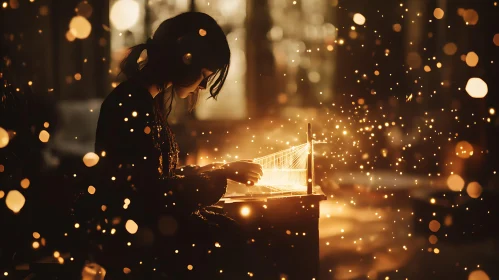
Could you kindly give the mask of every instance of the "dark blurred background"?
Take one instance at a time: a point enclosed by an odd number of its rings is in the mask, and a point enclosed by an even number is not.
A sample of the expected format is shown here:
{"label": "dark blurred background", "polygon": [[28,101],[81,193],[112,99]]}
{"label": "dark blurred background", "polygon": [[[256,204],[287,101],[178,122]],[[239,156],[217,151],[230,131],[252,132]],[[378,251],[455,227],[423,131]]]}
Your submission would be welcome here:
{"label": "dark blurred background", "polygon": [[[207,92],[202,95],[195,111],[190,114],[182,101],[176,102],[171,121],[181,148],[181,163],[202,165],[215,161],[254,158],[306,142],[306,123],[311,122],[317,139],[326,142],[315,147],[315,179],[329,198],[321,207],[321,272],[324,279],[496,279],[499,275],[494,263],[499,263],[494,216],[496,205],[498,157],[497,136],[499,121],[496,115],[497,106],[499,50],[499,2],[487,0],[198,0],[2,0],[0,11],[2,102],[0,139],[10,138],[9,144],[0,150],[0,212],[3,250],[0,254],[2,263],[20,263],[46,254],[32,230],[54,222],[70,203],[72,188],[84,174],[83,155],[92,151],[100,105],[108,93],[122,81],[118,65],[129,47],[144,42],[163,20],[186,11],[206,12],[217,20],[226,32],[232,54],[229,76],[218,101],[206,100]],[[15,189],[27,200],[18,214],[6,206],[7,196]],[[443,228],[433,231],[429,222],[437,219]],[[29,178],[29,187],[19,185],[24,178]]]}

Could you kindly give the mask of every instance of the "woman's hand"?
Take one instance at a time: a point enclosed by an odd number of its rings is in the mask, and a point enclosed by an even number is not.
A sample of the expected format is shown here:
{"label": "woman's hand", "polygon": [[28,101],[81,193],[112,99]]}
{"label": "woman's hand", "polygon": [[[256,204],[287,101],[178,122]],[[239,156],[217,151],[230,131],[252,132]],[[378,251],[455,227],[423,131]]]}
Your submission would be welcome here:
{"label": "woman's hand", "polygon": [[248,185],[252,185],[256,184],[263,175],[262,165],[252,162],[252,160],[240,160],[223,165],[222,168],[224,172],[228,179],[241,183]]}

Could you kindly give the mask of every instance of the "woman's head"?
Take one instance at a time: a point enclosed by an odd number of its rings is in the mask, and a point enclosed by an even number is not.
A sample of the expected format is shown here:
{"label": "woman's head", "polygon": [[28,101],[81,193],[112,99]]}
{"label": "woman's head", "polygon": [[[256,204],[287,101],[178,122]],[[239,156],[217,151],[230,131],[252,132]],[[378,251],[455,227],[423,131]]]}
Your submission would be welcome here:
{"label": "woman's head", "polygon": [[[150,85],[156,85],[160,88],[164,88],[168,84],[172,84],[174,92],[181,98],[191,97],[191,99],[197,99],[197,90],[204,87],[209,90],[211,97],[216,99],[227,77],[230,61],[230,51],[226,37],[223,31],[213,18],[206,14],[197,12],[187,12],[166,20],[160,24],[153,36],[147,43],[133,47],[128,57],[124,59],[121,65],[122,72],[128,77],[139,76]],[[147,59],[144,66],[139,70],[139,66],[136,61],[144,49],[147,49]]]}

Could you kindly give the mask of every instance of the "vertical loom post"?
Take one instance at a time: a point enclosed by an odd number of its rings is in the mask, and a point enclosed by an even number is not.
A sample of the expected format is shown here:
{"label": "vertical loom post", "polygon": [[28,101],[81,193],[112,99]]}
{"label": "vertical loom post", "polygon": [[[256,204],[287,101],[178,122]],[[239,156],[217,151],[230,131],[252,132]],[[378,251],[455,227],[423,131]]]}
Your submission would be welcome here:
{"label": "vertical loom post", "polygon": [[313,180],[313,139],[312,132],[311,123],[308,123],[307,138],[308,148],[307,169],[307,194],[312,194]]}

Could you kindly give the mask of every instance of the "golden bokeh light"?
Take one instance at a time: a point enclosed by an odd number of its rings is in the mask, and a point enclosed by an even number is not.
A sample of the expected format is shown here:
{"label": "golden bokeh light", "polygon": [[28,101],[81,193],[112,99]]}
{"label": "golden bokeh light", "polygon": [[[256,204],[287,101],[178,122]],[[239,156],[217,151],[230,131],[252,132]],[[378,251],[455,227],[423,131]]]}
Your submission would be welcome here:
{"label": "golden bokeh light", "polygon": [[436,232],[440,229],[441,225],[440,222],[436,221],[438,220],[433,220],[432,221],[431,220],[429,224],[429,228],[432,232]]}
{"label": "golden bokeh light", "polygon": [[244,217],[246,217],[250,215],[251,211],[251,209],[247,206],[243,206],[240,210],[240,214]]}
{"label": "golden bokeh light", "polygon": [[110,13],[110,21],[115,28],[119,31],[123,31],[127,30],[136,25],[139,19],[140,12],[140,8],[139,4],[135,1],[131,0],[120,0],[115,2],[111,8]]}
{"label": "golden bokeh light", "polygon": [[463,14],[462,15],[462,16],[464,20],[467,25],[476,25],[478,22],[479,18],[478,14],[475,10],[471,9],[465,9]]}
{"label": "golden bokeh light", "polygon": [[420,54],[417,52],[409,52],[406,59],[407,64],[411,67],[416,69],[421,67],[422,61]]}
{"label": "golden bokeh light", "polygon": [[438,242],[438,238],[434,235],[430,235],[429,240],[430,244],[434,244],[433,245],[437,243]]}
{"label": "golden bokeh light", "polygon": [[48,6],[44,5],[42,5],[39,9],[39,14],[42,16],[48,16],[50,11]]}
{"label": "golden bokeh light", "polygon": [[23,178],[25,179],[21,180],[20,184],[23,189],[27,189],[30,185],[30,180],[27,178]]}
{"label": "golden bokeh light", "polygon": [[449,176],[447,180],[447,186],[448,186],[450,190],[458,192],[462,190],[463,189],[465,185],[465,181],[460,176],[456,174],[453,174]]}
{"label": "golden bokeh light", "polygon": [[94,193],[95,195],[96,190],[97,189],[93,186],[89,186],[87,190],[89,194],[93,195]]}
{"label": "golden bokeh light", "polygon": [[132,220],[128,220],[125,225],[126,230],[131,234],[135,234],[138,230],[138,226],[136,222]]}
{"label": "golden bokeh light", "polygon": [[465,141],[461,141],[459,142],[458,142],[455,148],[456,155],[461,158],[466,159],[472,156],[473,154],[473,147],[469,142]]}
{"label": "golden bokeh light", "polygon": [[71,42],[75,41],[76,37],[68,30],[65,35],[66,39],[70,42]]}
{"label": "golden bokeh light", "polygon": [[431,72],[431,67],[427,65],[425,66],[424,67],[424,71],[427,72]]}
{"label": "golden bokeh light", "polygon": [[393,27],[392,25],[393,31],[398,32],[400,32],[402,30],[402,26],[401,25],[397,23],[398,24],[394,24]]}
{"label": "golden bokeh light", "polygon": [[69,27],[69,29],[70,33],[76,38],[80,39],[84,39],[88,37],[90,35],[92,28],[90,23],[85,17],[81,16],[75,16],[75,18],[74,16],[70,22]]}
{"label": "golden bokeh light", "polygon": [[453,219],[451,215],[447,215],[444,219],[444,225],[448,227],[450,227],[452,225],[453,221]]}
{"label": "golden bokeh light", "polygon": [[1,199],[5,196],[5,192],[0,190],[0,199]]}
{"label": "golden bokeh light", "polygon": [[194,266],[189,264],[187,267],[188,270],[193,270],[194,267],[192,267]]}
{"label": "golden bokeh light", "polygon": [[489,110],[489,114],[491,115],[495,115],[495,109],[494,108],[490,108]]}
{"label": "golden bokeh light", "polygon": [[9,135],[7,131],[4,128],[0,127],[0,148],[3,148],[7,146],[9,142]]}
{"label": "golden bokeh light", "polygon": [[472,198],[477,198],[481,196],[483,190],[481,185],[477,182],[470,182],[467,187],[466,190],[467,194]]}
{"label": "golden bokeh light", "polygon": [[41,132],[40,130],[39,136],[39,140],[44,143],[47,143],[49,141],[50,135],[46,130],[42,130]]}
{"label": "golden bokeh light", "polygon": [[482,98],[486,96],[488,92],[488,87],[486,83],[482,79],[475,77],[469,79],[465,88],[467,92],[471,97],[476,98]]}
{"label": "golden bokeh light", "polygon": [[359,25],[364,25],[366,20],[366,19],[362,14],[358,13],[356,13],[355,15],[354,13],[353,20],[354,22]]}
{"label": "golden bokeh light", "polygon": [[203,37],[207,35],[207,33],[205,29],[199,29],[199,35]]}
{"label": "golden bokeh light", "polygon": [[440,8],[436,8],[433,13],[434,17],[437,19],[442,19],[444,16],[444,11]]}
{"label": "golden bokeh light", "polygon": [[457,51],[457,45],[455,43],[451,42],[445,44],[443,48],[444,53],[447,55],[454,55]]}
{"label": "golden bokeh light", "polygon": [[482,270],[475,270],[471,272],[468,277],[468,280],[490,280],[490,278],[486,272]]}
{"label": "golden bokeh light", "polygon": [[34,249],[38,249],[40,246],[40,245],[38,241],[34,241],[32,244],[32,246]]}
{"label": "golden bokeh light", "polygon": [[466,64],[470,67],[476,67],[479,61],[479,59],[478,55],[474,52],[469,52],[466,56],[466,60],[465,58]]}
{"label": "golden bokeh light", "polygon": [[80,16],[84,16],[82,17],[88,18],[92,15],[93,9],[91,5],[86,1],[83,1],[79,3],[75,9],[75,12]]}
{"label": "golden bokeh light", "polygon": [[83,163],[84,161],[85,166],[90,167],[92,167],[96,165],[99,161],[99,156],[96,154],[92,152],[88,152],[90,153],[85,154],[83,158]]}
{"label": "golden bokeh light", "polygon": [[25,203],[25,198],[19,191],[15,190],[10,190],[6,197],[6,201],[5,202],[8,208],[15,213],[18,213],[23,207]]}
{"label": "golden bokeh light", "polygon": [[497,34],[495,34],[493,38],[493,43],[497,46],[499,46],[499,33]]}
{"label": "golden bokeh light", "polygon": [[37,232],[33,232],[33,238],[38,239],[39,239],[41,235]]}

